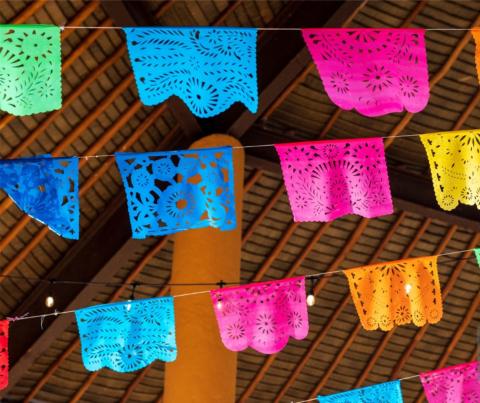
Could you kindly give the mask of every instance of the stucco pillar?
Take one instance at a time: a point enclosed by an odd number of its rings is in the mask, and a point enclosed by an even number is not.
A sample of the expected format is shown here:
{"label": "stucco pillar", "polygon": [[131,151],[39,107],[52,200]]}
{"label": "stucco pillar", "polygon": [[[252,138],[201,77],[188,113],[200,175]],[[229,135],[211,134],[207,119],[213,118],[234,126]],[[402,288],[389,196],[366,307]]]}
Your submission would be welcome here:
{"label": "stucco pillar", "polygon": [[[224,347],[221,341],[209,294],[198,295],[175,299],[176,335],[178,354],[176,362],[166,364],[163,403],[197,402],[201,403],[212,402],[227,403],[235,401],[236,371],[237,355]],[[240,277],[242,212],[244,172],[244,149],[233,149],[234,173],[237,226],[235,230],[227,231],[211,228],[190,230],[175,234],[171,283],[217,282],[221,280],[228,282],[238,282]],[[203,138],[192,144],[191,148],[205,148],[229,145],[234,147],[241,144],[231,136],[214,134]],[[172,295],[182,294],[215,288],[211,286],[172,286]]]}

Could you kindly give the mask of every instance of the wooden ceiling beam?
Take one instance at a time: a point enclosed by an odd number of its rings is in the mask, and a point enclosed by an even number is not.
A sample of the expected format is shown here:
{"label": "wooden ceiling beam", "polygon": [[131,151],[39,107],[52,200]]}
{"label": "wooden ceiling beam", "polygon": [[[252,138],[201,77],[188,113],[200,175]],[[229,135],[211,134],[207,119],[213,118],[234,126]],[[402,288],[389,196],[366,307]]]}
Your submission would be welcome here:
{"label": "wooden ceiling beam", "polygon": [[[346,341],[343,345],[339,353],[335,354],[335,359],[329,366],[327,372],[323,375],[317,385],[311,393],[311,396],[317,396],[321,390],[327,383],[329,379],[343,359],[353,343],[354,343],[356,337],[362,328],[361,322],[358,322]],[[410,256],[421,237],[426,231],[430,223],[430,222],[427,218],[424,223],[402,255],[400,259],[404,259]],[[441,243],[437,247],[434,254],[439,254],[443,252],[455,233],[457,228],[455,226],[451,226],[443,238]],[[377,348],[376,351],[380,355],[384,352]],[[395,328],[390,333],[394,333]]]}
{"label": "wooden ceiling beam", "polygon": [[[451,53],[448,59],[429,81],[431,91],[443,78],[444,78],[460,55],[471,39],[471,34],[468,30],[457,44]],[[407,126],[415,114],[407,112],[398,124],[392,130],[385,141],[385,147],[388,148],[393,142],[396,136],[398,136]],[[471,25],[472,29],[480,24],[480,16],[479,14]]]}
{"label": "wooden ceiling beam", "polygon": [[[390,380],[399,377],[401,371],[414,351],[417,345],[423,338],[429,327],[427,323],[424,327],[419,328],[415,336],[394,367],[390,376]],[[449,277],[447,282],[443,288],[442,295],[443,300],[445,300],[449,293],[450,293],[467,262],[466,258],[466,260],[460,260],[455,267]],[[480,234],[475,234],[467,247],[469,249],[477,247],[480,240]],[[465,258],[472,256],[472,251],[468,251],[461,256]]]}
{"label": "wooden ceiling beam", "polygon": [[284,193],[284,187],[282,183],[275,191],[266,204],[262,208],[258,215],[256,216],[254,220],[250,225],[245,232],[246,237],[245,235],[242,239],[242,248],[258,226],[265,218],[273,207]]}
{"label": "wooden ceiling beam", "polygon": [[[480,223],[478,219],[478,210],[473,206],[468,206],[461,203],[455,210],[448,212],[443,210],[438,207],[431,180],[423,176],[403,172],[390,167],[389,172],[389,179],[391,192],[394,200],[394,204],[397,209],[415,212],[424,216],[433,218],[437,218],[447,223],[470,229],[480,233]],[[265,170],[277,174],[281,174],[281,169],[275,149],[271,147],[253,148],[246,148],[247,158],[247,162],[252,166],[260,167]],[[250,146],[262,144],[275,144],[285,142],[278,134],[262,129],[257,125],[246,133],[242,139],[244,145]],[[422,189],[421,193],[417,189]]]}
{"label": "wooden ceiling beam", "polygon": [[37,1],[29,3],[28,4],[19,14],[9,21],[8,20],[8,24],[23,24],[40,9],[44,7],[44,5],[48,2],[45,0],[37,0]]}
{"label": "wooden ceiling beam", "polygon": [[[380,344],[377,348],[375,353],[369,361],[368,364],[363,371],[361,376],[357,380],[354,387],[361,387],[384,350],[386,346],[394,334],[395,328],[393,330],[385,334]],[[452,289],[459,275],[465,264],[464,261],[460,261],[454,269],[442,292],[442,297],[444,301]],[[426,332],[428,325],[421,327],[413,340],[420,340]],[[479,238],[475,234],[470,242],[468,248],[472,248],[476,246]],[[415,348],[416,342],[415,344],[407,349],[407,353],[411,354]],[[397,364],[394,369],[395,373],[401,369],[397,362]],[[403,362],[402,356],[399,362]]]}
{"label": "wooden ceiling beam", "polygon": [[[37,383],[25,400],[28,401],[32,400],[39,392],[48,381],[49,379],[61,365],[80,345],[79,337],[77,337],[54,363],[49,368],[42,378]],[[167,236],[161,238],[159,242],[146,254],[136,266],[134,270],[130,273],[124,281],[126,283],[132,283],[141,272],[150,259],[157,255],[171,237]],[[247,193],[261,177],[261,171],[255,170],[246,181],[244,187],[244,193]],[[127,288],[127,286],[123,285],[110,297],[109,302],[112,302],[118,299]],[[88,388],[81,386],[82,393],[77,392],[76,395],[81,396]],[[139,138],[131,140],[133,134],[126,142],[135,141]],[[129,148],[125,143],[121,148]],[[90,380],[90,384],[95,379],[96,375]],[[173,128],[172,133],[176,132],[176,128]],[[108,160],[107,162],[114,161],[112,160]],[[89,377],[87,381],[91,378]],[[98,372],[93,373],[97,374]]]}
{"label": "wooden ceiling beam", "polygon": [[[3,269],[2,275],[7,275],[14,271],[21,263],[40,243],[49,233],[48,227],[42,227],[28,243],[7,264]],[[162,107],[156,109],[141,122],[137,128],[116,150],[120,152],[128,150],[134,142],[139,139],[145,130],[154,123],[162,111]],[[80,187],[78,196],[83,197],[86,193],[102,176],[114,163],[114,158],[107,160],[99,166]],[[178,127],[174,127],[165,137],[159,145],[164,146],[171,145],[180,138],[180,133],[178,133]],[[6,279],[0,278],[0,283]]]}
{"label": "wooden ceiling beam", "polygon": [[[480,293],[477,292],[476,296],[472,302],[467,312],[459,326],[448,343],[444,352],[437,363],[433,369],[441,368],[445,367],[451,354],[453,351],[473,319],[477,311],[480,304]],[[423,390],[420,391],[420,396],[416,399],[416,403],[421,403],[425,400],[425,395],[423,394]]]}
{"label": "wooden ceiling beam", "polygon": [[[204,132],[225,132],[240,138],[268,109],[282,93],[297,77],[312,60],[302,38],[298,33],[282,31],[261,31],[258,42],[258,55],[257,60],[261,61],[258,65],[258,75],[259,105],[256,114],[252,114],[243,107],[237,104],[224,113],[212,119],[205,119],[201,122]],[[328,1],[320,2],[297,1],[287,3],[283,10],[267,26],[272,27],[279,27],[339,26],[346,20],[358,9],[363,6],[364,2],[348,2]]]}
{"label": "wooden ceiling beam", "polygon": [[[44,375],[36,384],[24,400],[27,401],[32,401],[34,398],[54,373],[60,366],[80,345],[80,339],[76,337],[58,359],[52,363]],[[162,237],[152,246],[144,257],[136,264],[134,268],[125,279],[123,283],[129,283],[134,281],[136,277],[150,261],[154,257],[164,248],[168,240],[167,237]],[[117,289],[111,296],[108,302],[113,302],[119,299],[123,292],[127,290],[128,286],[124,284]],[[92,374],[97,374],[101,371],[97,371]]]}
{"label": "wooden ceiling beam", "polygon": [[[330,316],[325,325],[323,325],[320,332],[310,345],[295,368],[292,374],[276,396],[274,402],[279,402],[301,373],[311,357],[318,347],[322,342],[343,310],[348,304],[350,301],[350,294],[346,293],[343,299]],[[377,259],[397,230],[407,215],[402,211],[387,232],[371,257],[369,261],[372,263]],[[242,399],[246,399],[250,395],[261,380],[256,376],[242,396]],[[265,374],[268,368],[273,364],[273,360],[267,360],[266,365],[261,368],[260,373]],[[334,266],[329,271],[336,269],[338,266]]]}

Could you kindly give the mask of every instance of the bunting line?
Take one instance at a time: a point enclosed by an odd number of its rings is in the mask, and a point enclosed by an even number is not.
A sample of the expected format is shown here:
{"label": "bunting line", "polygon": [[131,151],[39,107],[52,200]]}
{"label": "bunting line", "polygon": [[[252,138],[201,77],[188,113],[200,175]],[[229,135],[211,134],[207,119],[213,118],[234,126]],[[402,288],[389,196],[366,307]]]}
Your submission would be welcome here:
{"label": "bunting line", "polygon": [[[73,281],[61,281],[37,279],[44,282],[48,282],[54,284],[92,284],[108,286],[118,286],[125,285],[134,287],[143,286],[180,286],[184,285],[193,286],[197,285],[201,286],[210,285],[217,285],[220,289],[225,285],[246,285],[266,282],[264,281],[255,281],[246,283],[228,282],[224,282],[221,280],[216,283],[142,283],[138,282],[126,283],[77,282]],[[26,314],[16,317],[6,317],[10,322],[14,322],[20,320],[35,319],[74,313],[79,310],[85,308],[77,308],[77,309],[65,311],[59,311],[55,310],[54,312],[30,316]],[[351,268],[334,271],[318,273],[299,276],[308,279],[315,279],[321,276],[338,274],[353,269]],[[173,295],[170,297],[177,298],[183,298],[183,297],[200,295],[210,293],[214,289],[195,292]],[[438,257],[475,251],[475,248],[463,250],[447,252],[442,254],[435,255],[431,255],[431,257]],[[463,260],[469,259],[476,256],[473,254],[466,258],[460,258]],[[135,299],[130,299],[125,302],[133,301]],[[421,257],[414,257],[411,259],[419,258]],[[9,277],[0,275],[0,277]],[[270,280],[274,282],[278,280]],[[379,262],[382,263],[389,263],[387,262]],[[25,278],[20,276],[16,277]]]}
{"label": "bunting line", "polygon": [[[283,143],[272,143],[268,144],[249,145],[239,146],[232,146],[229,148],[236,149],[243,149],[260,148],[275,147],[276,145],[280,145]],[[415,137],[419,137],[428,133],[424,133],[420,134],[413,134],[399,135],[394,137],[388,136],[377,136],[367,137],[364,139],[377,138],[386,139],[390,139],[395,140],[401,138]],[[98,154],[96,155],[83,155],[64,156],[67,157],[74,157],[87,160],[91,158],[114,158],[116,154]],[[313,140],[296,141],[288,142],[288,144],[293,144],[307,142],[311,141],[314,142],[318,141],[321,142],[325,141],[326,142],[333,140],[352,140],[357,138],[335,138],[331,139]],[[173,151],[171,150],[156,150],[159,151]],[[442,133],[449,133],[448,131],[446,132],[441,132]],[[438,134],[440,137],[440,131]],[[190,150],[196,150],[195,148]],[[137,154],[142,154],[141,152]],[[35,156],[31,157],[34,158]]]}
{"label": "bunting line", "polygon": [[[60,30],[71,29],[86,29],[93,30],[97,29],[102,30],[122,30],[126,28],[138,28],[135,26],[127,26],[123,27],[117,26],[111,26],[107,27],[99,26],[59,26]],[[258,30],[259,31],[301,31],[305,28],[293,27],[251,27],[243,26],[239,27],[235,26],[231,28],[249,28]],[[429,28],[415,27],[427,31],[472,31],[474,28]],[[368,27],[374,29],[396,29],[391,27]],[[178,28],[175,26],[170,26],[166,27],[162,26],[161,28]],[[204,27],[195,26],[190,28],[200,29]],[[155,28],[158,26],[147,26],[147,28]],[[203,28],[210,28],[208,25]],[[223,27],[224,28],[230,28],[227,26]],[[353,27],[352,30],[357,28]]]}

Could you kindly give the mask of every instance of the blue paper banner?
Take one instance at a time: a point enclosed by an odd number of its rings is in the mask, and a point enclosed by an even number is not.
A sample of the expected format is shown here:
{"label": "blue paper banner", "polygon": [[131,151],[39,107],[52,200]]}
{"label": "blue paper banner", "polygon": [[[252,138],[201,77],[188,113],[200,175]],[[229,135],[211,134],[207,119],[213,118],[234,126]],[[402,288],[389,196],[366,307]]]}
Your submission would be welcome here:
{"label": "blue paper banner", "polygon": [[0,161],[0,186],[16,204],[22,210],[33,218],[43,223],[60,236],[71,239],[79,239],[79,207],[78,184],[78,157],[58,158],[53,158],[47,154],[39,157]]}
{"label": "blue paper banner", "polygon": [[326,396],[318,396],[317,400],[321,403],[351,403],[355,402],[362,403],[403,403],[400,381],[396,381],[388,382],[382,384],[374,385]]}
{"label": "blue paper banner", "polygon": [[193,228],[215,227],[225,231],[236,228],[232,151],[231,147],[213,148],[167,152],[141,153],[119,153],[115,154],[125,189],[133,238],[142,239],[148,236],[161,236]]}
{"label": "blue paper banner", "polygon": [[174,28],[138,27],[125,29],[129,54],[140,98],[145,105],[157,105],[173,95],[180,97],[194,114],[203,118],[212,117],[226,110],[235,102],[240,101],[253,113],[257,112],[258,100],[256,55],[256,46],[257,30],[250,28],[215,28],[211,27],[193,28]]}
{"label": "blue paper banner", "polygon": [[169,362],[175,360],[177,353],[175,337],[175,326],[173,297],[157,298],[131,301],[100,305],[78,310],[75,313],[80,336],[83,363],[87,370],[94,371],[107,367],[118,372],[131,372],[147,366],[156,359]]}

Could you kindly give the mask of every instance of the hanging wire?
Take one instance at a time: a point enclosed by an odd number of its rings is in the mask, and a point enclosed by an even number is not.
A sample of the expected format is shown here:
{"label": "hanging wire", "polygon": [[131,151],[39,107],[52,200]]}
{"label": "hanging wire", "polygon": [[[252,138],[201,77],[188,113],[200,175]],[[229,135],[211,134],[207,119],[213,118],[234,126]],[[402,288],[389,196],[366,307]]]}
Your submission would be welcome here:
{"label": "hanging wire", "polygon": [[[216,286],[221,288],[225,285],[238,285],[243,283],[235,282],[225,282],[221,279],[219,282],[205,283],[163,283],[159,284],[138,282],[136,281],[128,283],[94,282],[96,281],[86,282],[62,280],[55,280],[55,284],[80,284],[85,285],[92,284],[97,285],[114,286],[132,286],[132,291],[131,300],[133,300],[136,288],[140,286],[156,286],[160,287],[171,286]],[[50,316],[55,316],[73,313],[77,310],[70,310],[68,311],[56,311],[52,313],[28,316],[28,313],[18,317],[6,317],[6,319],[12,322],[29,319],[42,318]],[[322,276],[341,273],[350,269],[343,269],[335,271],[318,273],[303,276],[308,279],[315,279]],[[173,295],[171,296],[174,298],[179,298],[200,295],[210,293],[211,289],[202,291]],[[438,257],[474,251],[475,248],[463,250],[447,252],[442,254],[432,255]],[[26,279],[25,277],[19,276],[15,276],[1,275],[0,277]],[[474,257],[474,254],[468,257],[456,259],[457,260],[465,260]],[[38,281],[51,283],[51,280],[45,279],[38,279]],[[254,281],[245,284],[259,283],[263,281]]]}
{"label": "hanging wire", "polygon": [[[244,149],[265,148],[274,147],[277,145],[281,145],[282,143],[273,143],[269,144],[248,145],[242,146],[236,146],[230,147],[233,149]],[[409,134],[394,136],[395,137],[387,136],[375,136],[371,138],[392,139],[414,137],[419,137],[426,133],[421,134]],[[114,158],[116,154],[101,154],[97,155],[93,155],[75,156],[80,159],[85,159],[87,160],[93,158]],[[301,143],[306,141],[289,141],[288,144],[293,143]],[[344,139],[334,139],[337,140],[351,140],[346,138]],[[317,140],[312,140],[315,141]]]}
{"label": "hanging wire", "polygon": [[[67,25],[58,27],[62,30],[69,29],[86,29],[93,30],[97,29],[102,30],[122,30],[125,28],[139,28],[134,26],[132,27],[127,26],[123,27],[117,26],[72,26]],[[305,28],[295,27],[225,27],[228,28],[251,28],[256,29],[259,31],[301,31]],[[425,28],[424,31],[472,31],[474,28]],[[197,28],[199,29],[204,28],[212,28],[208,26],[176,27],[170,26],[161,28]],[[145,28],[156,28],[156,26],[148,26]],[[371,29],[385,29],[382,27],[377,27]],[[388,29],[394,29],[396,28],[385,27]],[[319,29],[323,29],[320,26]],[[355,27],[350,29],[356,29]]]}

